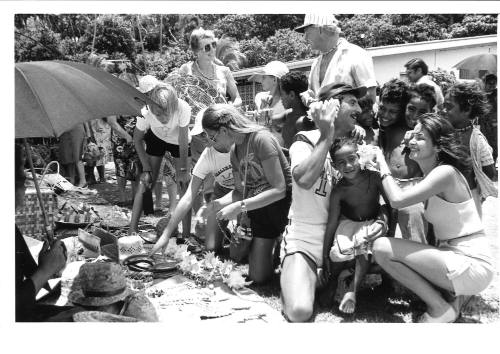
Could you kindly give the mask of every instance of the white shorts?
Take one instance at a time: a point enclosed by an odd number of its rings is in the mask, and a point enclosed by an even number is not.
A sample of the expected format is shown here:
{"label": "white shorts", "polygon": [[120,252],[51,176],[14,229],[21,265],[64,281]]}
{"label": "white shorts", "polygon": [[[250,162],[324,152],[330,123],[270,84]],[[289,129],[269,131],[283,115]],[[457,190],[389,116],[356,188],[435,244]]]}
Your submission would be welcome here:
{"label": "white shorts", "polygon": [[281,244],[281,250],[280,254],[281,262],[282,264],[286,256],[297,253],[302,253],[315,263],[318,268],[322,266],[322,257],[324,236],[326,228],[326,224],[321,225],[296,222],[293,222],[286,226]]}
{"label": "white shorts", "polygon": [[367,254],[371,254],[371,246],[363,250],[355,251],[353,247],[364,240],[370,227],[376,220],[358,221],[354,221],[341,216],[335,235],[333,243],[329,253],[330,260],[333,262],[345,262],[354,259],[356,255],[365,253]]}

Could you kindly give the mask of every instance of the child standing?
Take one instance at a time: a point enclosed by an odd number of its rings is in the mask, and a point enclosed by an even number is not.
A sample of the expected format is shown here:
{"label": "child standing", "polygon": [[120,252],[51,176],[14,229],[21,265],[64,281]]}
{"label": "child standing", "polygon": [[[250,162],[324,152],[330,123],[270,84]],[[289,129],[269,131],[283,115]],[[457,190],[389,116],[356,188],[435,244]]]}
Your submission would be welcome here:
{"label": "child standing", "polygon": [[477,125],[474,125],[474,121],[479,117],[487,114],[490,108],[486,95],[476,83],[458,83],[450,87],[446,95],[443,110],[444,117],[452,124],[462,144],[466,146],[471,157],[473,169],[468,173],[464,174],[470,188],[480,216],[482,215],[481,203],[486,197],[491,196],[498,197],[497,186],[492,182],[497,179],[494,160],[492,154],[492,149]]}
{"label": "child standing", "polygon": [[334,143],[330,153],[334,166],[342,176],[336,187],[332,192],[330,197],[329,214],[325,235],[323,249],[324,262],[328,273],[332,275],[333,279],[337,278],[340,271],[355,262],[355,269],[354,280],[340,303],[339,310],[345,313],[354,313],[356,304],[356,293],[370,265],[371,253],[371,244],[373,240],[366,237],[370,232],[373,225],[382,221],[377,218],[381,211],[380,200],[381,195],[387,202],[382,186],[381,178],[378,172],[362,168],[358,154],[358,145],[353,139],[341,138]]}
{"label": "child standing", "polygon": [[365,143],[371,145],[378,146],[378,139],[379,127],[378,123],[375,118],[375,114],[373,110],[373,100],[369,96],[365,96],[358,100],[358,102],[362,111],[360,115],[356,119],[358,124],[366,131],[366,135],[364,139]]}

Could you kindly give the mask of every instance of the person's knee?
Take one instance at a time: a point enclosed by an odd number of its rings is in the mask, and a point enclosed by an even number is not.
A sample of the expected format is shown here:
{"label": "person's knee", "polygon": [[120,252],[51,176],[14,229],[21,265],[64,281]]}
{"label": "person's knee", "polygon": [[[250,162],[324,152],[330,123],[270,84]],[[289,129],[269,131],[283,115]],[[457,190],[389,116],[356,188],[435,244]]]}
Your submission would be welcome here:
{"label": "person's knee", "polygon": [[372,251],[374,257],[377,263],[380,264],[382,263],[389,258],[391,253],[391,249],[390,240],[386,237],[381,237],[377,239],[376,239],[373,244]]}
{"label": "person's knee", "polygon": [[312,304],[298,303],[299,302],[288,305],[290,306],[285,306],[285,314],[289,321],[294,322],[305,322],[309,321],[312,316],[313,312],[313,308]]}

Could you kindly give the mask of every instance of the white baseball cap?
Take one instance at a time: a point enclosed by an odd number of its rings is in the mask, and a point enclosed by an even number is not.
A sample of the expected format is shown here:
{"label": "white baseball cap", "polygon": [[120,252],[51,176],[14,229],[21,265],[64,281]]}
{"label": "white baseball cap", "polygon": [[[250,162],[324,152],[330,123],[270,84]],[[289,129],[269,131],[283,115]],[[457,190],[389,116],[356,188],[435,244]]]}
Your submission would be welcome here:
{"label": "white baseball cap", "polygon": [[306,14],[304,20],[304,24],[301,26],[295,28],[294,30],[298,32],[303,33],[307,27],[312,25],[319,26],[338,26],[338,21],[333,14]]}
{"label": "white baseball cap", "polygon": [[289,72],[287,65],[280,61],[271,61],[262,68],[255,74],[253,75],[248,78],[249,81],[258,81],[262,80],[262,76],[266,75],[273,76],[280,78]]}
{"label": "white baseball cap", "polygon": [[147,75],[142,77],[139,79],[139,85],[137,88],[137,90],[143,93],[146,93],[152,90],[156,85],[160,83],[160,81],[153,76],[151,75]]}

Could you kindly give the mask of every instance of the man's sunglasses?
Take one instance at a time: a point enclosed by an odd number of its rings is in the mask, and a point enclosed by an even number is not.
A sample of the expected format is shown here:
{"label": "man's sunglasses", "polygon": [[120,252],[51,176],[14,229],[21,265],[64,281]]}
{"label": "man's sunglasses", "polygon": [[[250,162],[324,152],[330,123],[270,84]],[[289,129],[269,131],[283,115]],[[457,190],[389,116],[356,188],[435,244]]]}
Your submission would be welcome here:
{"label": "man's sunglasses", "polygon": [[217,45],[216,41],[212,41],[214,42],[205,45],[204,47],[204,51],[206,52],[210,52],[211,48],[216,49],[216,43]]}

